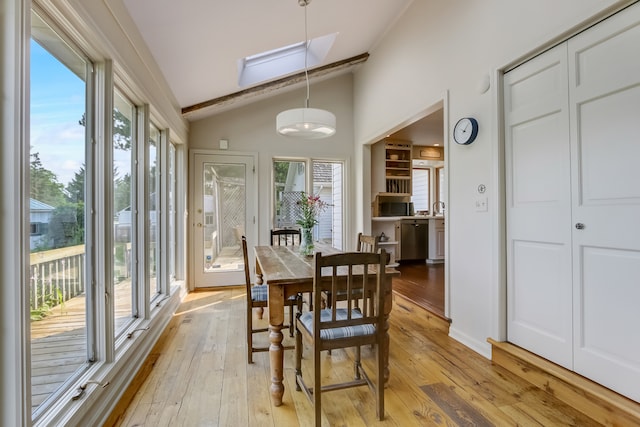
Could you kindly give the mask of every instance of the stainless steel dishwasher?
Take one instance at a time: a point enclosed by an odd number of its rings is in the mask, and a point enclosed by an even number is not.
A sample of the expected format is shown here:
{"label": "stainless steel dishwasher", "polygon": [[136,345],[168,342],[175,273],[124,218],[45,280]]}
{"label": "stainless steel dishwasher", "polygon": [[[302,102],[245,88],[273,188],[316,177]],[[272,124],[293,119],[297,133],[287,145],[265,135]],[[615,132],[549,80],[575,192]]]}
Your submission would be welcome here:
{"label": "stainless steel dishwasher", "polygon": [[399,260],[414,260],[427,259],[428,253],[428,220],[414,219],[400,220],[396,228],[397,238],[399,238],[400,256]]}

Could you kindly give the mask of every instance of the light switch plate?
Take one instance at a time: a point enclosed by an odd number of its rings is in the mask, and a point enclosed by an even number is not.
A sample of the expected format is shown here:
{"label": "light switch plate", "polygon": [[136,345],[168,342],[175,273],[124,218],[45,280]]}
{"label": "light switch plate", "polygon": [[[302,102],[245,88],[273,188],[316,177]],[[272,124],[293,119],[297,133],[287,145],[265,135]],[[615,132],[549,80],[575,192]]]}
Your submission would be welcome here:
{"label": "light switch plate", "polygon": [[220,139],[219,142],[219,147],[221,150],[225,150],[228,149],[228,140],[224,139]]}
{"label": "light switch plate", "polygon": [[477,197],[475,201],[475,208],[476,212],[487,212],[488,210],[488,198],[486,197]]}

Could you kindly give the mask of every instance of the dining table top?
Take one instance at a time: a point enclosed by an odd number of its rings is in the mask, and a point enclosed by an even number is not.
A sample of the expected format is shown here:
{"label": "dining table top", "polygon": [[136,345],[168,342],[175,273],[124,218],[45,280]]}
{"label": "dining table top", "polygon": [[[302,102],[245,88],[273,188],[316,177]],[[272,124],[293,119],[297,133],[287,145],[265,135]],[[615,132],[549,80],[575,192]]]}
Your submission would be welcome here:
{"label": "dining table top", "polygon": [[[314,256],[306,256],[300,253],[299,246],[255,246],[256,260],[259,266],[261,272],[267,280],[267,284],[274,285],[287,283],[306,282],[313,279],[314,273]],[[327,255],[345,252],[326,244],[315,244],[315,251]],[[387,267],[385,271],[388,276],[400,275],[399,271],[392,267]],[[327,269],[327,275],[331,274],[330,269]]]}

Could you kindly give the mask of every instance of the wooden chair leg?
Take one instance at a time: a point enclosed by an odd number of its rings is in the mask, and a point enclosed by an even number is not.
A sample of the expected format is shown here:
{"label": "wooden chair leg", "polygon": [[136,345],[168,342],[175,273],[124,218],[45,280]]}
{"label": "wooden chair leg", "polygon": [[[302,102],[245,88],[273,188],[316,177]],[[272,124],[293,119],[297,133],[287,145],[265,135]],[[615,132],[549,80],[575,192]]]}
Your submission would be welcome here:
{"label": "wooden chair leg", "polygon": [[376,384],[377,388],[376,393],[376,410],[378,418],[381,422],[384,418],[384,358],[379,345],[376,352],[377,371],[377,380]]}
{"label": "wooden chair leg", "polygon": [[322,394],[321,391],[321,369],[320,352],[314,345],[314,352],[313,359],[314,371],[313,394],[313,398],[315,418],[315,427],[321,427],[321,416],[322,412],[321,405],[321,398]]}
{"label": "wooden chair leg", "polygon": [[247,360],[249,364],[253,364],[252,356],[253,352],[252,351],[252,308],[248,308],[247,311],[247,323],[246,327],[247,335]]}
{"label": "wooden chair leg", "polygon": [[294,305],[290,305],[289,308],[289,334],[292,339],[294,336]]}
{"label": "wooden chair leg", "polygon": [[[298,381],[298,377],[302,375],[301,370],[302,348],[302,334],[298,331],[296,326],[295,356],[295,362],[296,384],[296,391],[301,391],[300,385]],[[298,312],[297,317],[301,316]]]}

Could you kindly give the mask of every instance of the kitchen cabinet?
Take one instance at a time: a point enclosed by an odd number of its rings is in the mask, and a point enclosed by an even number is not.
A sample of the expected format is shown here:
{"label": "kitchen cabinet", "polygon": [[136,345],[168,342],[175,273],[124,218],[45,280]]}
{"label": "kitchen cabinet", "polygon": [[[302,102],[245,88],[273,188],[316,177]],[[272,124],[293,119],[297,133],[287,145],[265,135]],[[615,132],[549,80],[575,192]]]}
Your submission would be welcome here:
{"label": "kitchen cabinet", "polygon": [[412,173],[412,146],[411,142],[406,142],[385,140],[385,192],[393,194],[402,194],[411,195],[412,189],[411,185]]}
{"label": "kitchen cabinet", "polygon": [[397,260],[398,243],[395,238],[395,223],[398,219],[390,217],[384,218],[373,218],[372,223],[372,235],[380,235],[384,234],[386,240],[381,240],[379,243],[379,247],[384,249],[389,253],[390,257],[389,265],[393,267],[398,267]]}
{"label": "kitchen cabinet", "polygon": [[445,257],[445,222],[444,218],[431,218],[429,221],[429,232],[428,257],[427,262],[432,263],[443,262]]}

